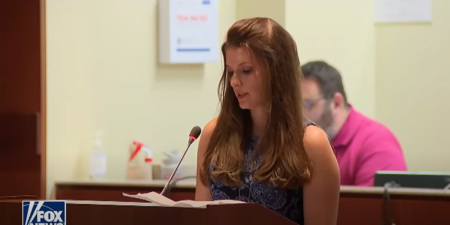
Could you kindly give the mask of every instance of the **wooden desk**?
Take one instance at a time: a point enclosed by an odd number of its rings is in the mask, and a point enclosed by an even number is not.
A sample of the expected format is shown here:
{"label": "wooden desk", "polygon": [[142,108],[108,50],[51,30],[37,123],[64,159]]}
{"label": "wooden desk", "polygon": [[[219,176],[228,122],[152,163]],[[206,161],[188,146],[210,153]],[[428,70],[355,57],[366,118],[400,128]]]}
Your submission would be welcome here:
{"label": "wooden desk", "polygon": [[[450,225],[450,191],[429,189],[401,188],[389,189],[390,199],[390,204],[392,207],[392,215],[397,225],[435,225],[439,224],[446,225]],[[368,188],[358,187],[341,187],[338,224],[351,224],[378,225],[382,224],[383,216],[383,197],[384,189],[379,187],[372,187]],[[385,224],[391,224],[389,221]]]}
{"label": "wooden desk", "polygon": [[[394,188],[389,190],[391,201],[392,213],[397,225],[427,225],[431,224],[436,225],[440,224],[445,225],[450,225],[450,191],[427,189]],[[132,201],[141,201],[121,196],[123,192],[131,194],[142,193],[153,191],[160,192],[166,181],[156,181],[150,182],[132,181],[62,181],[56,183],[56,199],[84,200]],[[342,186],[341,189],[339,209],[338,225],[378,225],[382,224],[383,216],[383,197],[384,189],[379,187],[358,187]],[[195,180],[179,181],[168,196],[174,200],[193,199],[195,192]]]}

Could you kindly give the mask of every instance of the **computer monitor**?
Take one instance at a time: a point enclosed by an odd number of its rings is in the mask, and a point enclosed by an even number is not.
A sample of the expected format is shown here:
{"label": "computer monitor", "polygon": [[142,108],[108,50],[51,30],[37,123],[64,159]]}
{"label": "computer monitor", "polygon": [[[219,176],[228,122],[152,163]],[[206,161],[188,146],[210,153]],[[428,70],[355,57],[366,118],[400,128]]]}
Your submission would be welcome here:
{"label": "computer monitor", "polygon": [[401,187],[418,188],[450,189],[450,172],[422,172],[400,171],[377,171],[375,175],[374,182],[374,186],[379,186],[383,187],[387,183],[393,181]]}

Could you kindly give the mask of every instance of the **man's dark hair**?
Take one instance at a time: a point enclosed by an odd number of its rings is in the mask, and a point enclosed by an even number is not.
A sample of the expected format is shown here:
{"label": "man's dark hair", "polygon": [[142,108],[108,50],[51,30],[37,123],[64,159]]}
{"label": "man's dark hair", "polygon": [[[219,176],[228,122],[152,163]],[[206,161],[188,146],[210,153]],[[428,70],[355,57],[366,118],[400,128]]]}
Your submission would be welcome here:
{"label": "man's dark hair", "polygon": [[348,108],[348,103],[341,76],[338,70],[324,61],[312,61],[305,64],[301,67],[303,75],[305,79],[315,79],[320,87],[322,95],[327,100],[332,99],[335,93],[341,93],[344,99],[344,103]]}

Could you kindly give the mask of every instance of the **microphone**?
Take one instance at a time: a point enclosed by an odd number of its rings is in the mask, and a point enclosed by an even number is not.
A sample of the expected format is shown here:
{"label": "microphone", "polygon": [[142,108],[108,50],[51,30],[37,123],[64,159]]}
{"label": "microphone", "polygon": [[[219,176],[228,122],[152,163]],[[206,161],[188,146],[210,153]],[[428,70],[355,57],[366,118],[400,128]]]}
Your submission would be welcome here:
{"label": "microphone", "polygon": [[196,126],[191,129],[189,136],[188,144],[182,156],[176,166],[169,178],[163,189],[160,194],[163,195],[164,195],[173,177],[181,163],[191,144],[199,137],[201,133],[201,128],[198,126]]}

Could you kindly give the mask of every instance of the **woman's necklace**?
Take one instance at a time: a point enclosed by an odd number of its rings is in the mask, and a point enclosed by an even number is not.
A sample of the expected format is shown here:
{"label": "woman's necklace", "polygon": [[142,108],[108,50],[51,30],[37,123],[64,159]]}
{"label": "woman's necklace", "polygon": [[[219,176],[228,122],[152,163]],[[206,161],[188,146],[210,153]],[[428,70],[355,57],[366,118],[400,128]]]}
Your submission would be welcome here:
{"label": "woman's necklace", "polygon": [[[250,181],[248,191],[247,202],[249,203],[250,201],[251,193],[253,182],[252,176],[251,173],[249,177]],[[241,189],[244,189],[240,187],[239,186],[238,192],[239,196],[238,199],[241,199]],[[245,188],[245,185],[244,186]]]}
{"label": "woman's necklace", "polygon": [[[249,186],[247,200],[248,204],[250,202],[252,186],[254,182],[253,179],[253,177],[256,171],[259,167],[262,160],[261,157],[258,157],[256,165],[255,167],[255,164],[251,164],[250,168],[248,172],[248,179],[246,179],[244,171],[244,181],[247,180],[249,181]],[[255,141],[257,140],[253,139],[252,142],[252,147],[249,149],[253,149],[246,154],[249,154],[249,159],[253,158],[252,157],[253,152],[254,154],[254,149],[256,144]],[[239,187],[238,190],[238,199],[241,199],[241,189],[245,189],[245,181],[244,184],[244,188]],[[250,163],[250,160],[249,161],[245,161],[245,163]],[[252,168],[257,167],[254,169]]]}
{"label": "woman's necklace", "polygon": [[[249,183],[248,193],[247,197],[247,201],[249,204],[251,197],[251,193],[254,182],[253,178],[256,171],[259,166],[257,164],[255,169],[251,169],[255,166],[251,166],[251,167],[248,172],[248,177],[245,176],[245,171],[244,174],[244,178],[243,176],[244,184],[244,188],[239,187],[238,192],[238,199],[241,199],[241,189],[245,189],[245,181],[248,181]],[[261,160],[257,160],[259,161]],[[257,162],[259,163],[261,162]]]}

